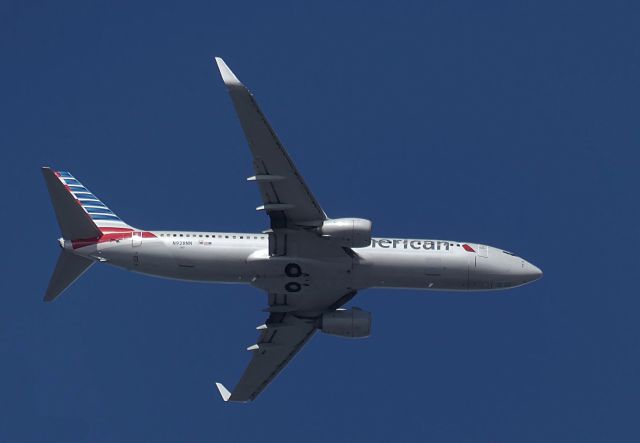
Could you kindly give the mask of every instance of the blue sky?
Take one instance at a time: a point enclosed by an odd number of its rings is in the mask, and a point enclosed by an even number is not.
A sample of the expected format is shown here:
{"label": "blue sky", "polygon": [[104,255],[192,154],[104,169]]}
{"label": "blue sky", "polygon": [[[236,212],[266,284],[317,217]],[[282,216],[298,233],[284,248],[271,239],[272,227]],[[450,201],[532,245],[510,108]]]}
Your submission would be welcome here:
{"label": "blue sky", "polygon": [[[636,414],[640,406],[640,332],[637,282],[638,220],[639,8],[635,2],[377,2],[123,2],[5,2],[0,3],[0,144],[4,156],[2,229],[5,233],[0,324],[0,442],[272,441],[633,442],[640,440]],[[359,342],[318,335],[253,405],[223,404],[213,382],[234,386],[250,357],[243,349],[255,341],[255,326],[263,321],[264,294],[250,287],[163,281],[96,265],[54,304],[40,301],[57,257],[59,233],[39,170],[44,165],[69,170],[130,224],[144,228],[261,231],[268,219],[255,211],[260,195],[244,178],[252,173],[249,152],[229,99],[211,58],[221,55],[253,92],[328,215],[370,217],[378,236],[442,238],[485,243],[514,251],[544,269],[543,280],[511,291],[477,294],[376,290],[363,292],[351,303],[374,312],[373,337]]]}

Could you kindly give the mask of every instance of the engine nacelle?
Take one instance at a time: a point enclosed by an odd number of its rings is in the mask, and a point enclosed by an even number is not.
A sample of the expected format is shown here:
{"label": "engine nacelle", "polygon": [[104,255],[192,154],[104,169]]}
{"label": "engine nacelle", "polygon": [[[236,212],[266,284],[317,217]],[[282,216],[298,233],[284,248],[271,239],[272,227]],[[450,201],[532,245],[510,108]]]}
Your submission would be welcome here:
{"label": "engine nacelle", "polygon": [[371,313],[354,307],[346,310],[338,310],[323,314],[320,321],[320,330],[327,334],[350,338],[365,338],[371,335],[371,322],[372,318]]}
{"label": "engine nacelle", "polygon": [[342,246],[354,248],[365,247],[371,245],[371,236],[372,224],[369,220],[357,218],[342,218],[338,219],[332,219],[324,221],[321,227],[318,228],[321,235],[329,237],[338,241]]}

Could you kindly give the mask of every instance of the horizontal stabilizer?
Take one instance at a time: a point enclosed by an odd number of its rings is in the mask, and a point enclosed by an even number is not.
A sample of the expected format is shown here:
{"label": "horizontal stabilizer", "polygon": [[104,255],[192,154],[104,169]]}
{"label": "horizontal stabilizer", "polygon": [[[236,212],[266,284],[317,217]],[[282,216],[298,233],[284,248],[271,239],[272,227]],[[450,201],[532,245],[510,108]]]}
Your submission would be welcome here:
{"label": "horizontal stabilizer", "polygon": [[44,301],[51,302],[58,296],[85,272],[95,261],[76,255],[63,249],[60,254],[54,271],[44,297]]}

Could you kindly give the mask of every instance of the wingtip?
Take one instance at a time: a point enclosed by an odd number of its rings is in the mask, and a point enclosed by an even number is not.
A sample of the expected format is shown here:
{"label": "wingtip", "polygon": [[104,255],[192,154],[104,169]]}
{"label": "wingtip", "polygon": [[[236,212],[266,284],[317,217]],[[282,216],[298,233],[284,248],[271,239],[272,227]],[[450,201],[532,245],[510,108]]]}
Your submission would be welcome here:
{"label": "wingtip", "polygon": [[228,401],[231,395],[231,394],[222,383],[216,382],[216,386],[223,400],[226,402]]}
{"label": "wingtip", "polygon": [[228,86],[238,86],[243,84],[239,80],[227,65],[222,58],[218,57],[214,57],[215,60],[224,83]]}

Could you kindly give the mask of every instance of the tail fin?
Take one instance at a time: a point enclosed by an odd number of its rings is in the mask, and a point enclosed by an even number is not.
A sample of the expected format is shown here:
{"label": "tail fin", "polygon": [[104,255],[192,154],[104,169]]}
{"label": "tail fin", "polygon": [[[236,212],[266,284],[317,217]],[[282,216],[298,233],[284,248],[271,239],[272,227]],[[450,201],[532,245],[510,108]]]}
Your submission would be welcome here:
{"label": "tail fin", "polygon": [[44,297],[44,301],[51,302],[84,273],[94,262],[89,259],[72,253],[66,250],[62,250],[59,257],[54,271]]}
{"label": "tail fin", "polygon": [[48,167],[43,167],[42,170],[45,180],[62,234],[65,239],[72,240],[93,238],[100,237],[104,231],[110,228],[117,228],[134,229],[123,221],[93,194],[68,172],[62,171],[54,171]]}
{"label": "tail fin", "polygon": [[[133,229],[116,215],[103,203],[68,172],[60,171],[54,171],[48,167],[43,167],[42,170],[60,228],[64,239],[69,240],[99,239],[105,232],[122,230],[129,231]],[[52,301],[74,282],[78,278],[95,262],[91,259],[75,254],[69,249],[63,249],[58,260],[44,297],[44,301]],[[64,248],[65,241],[61,239],[61,244]]]}

